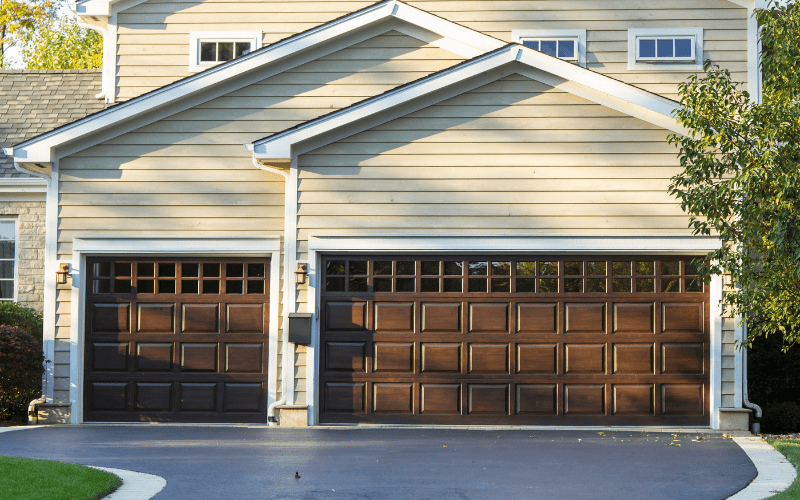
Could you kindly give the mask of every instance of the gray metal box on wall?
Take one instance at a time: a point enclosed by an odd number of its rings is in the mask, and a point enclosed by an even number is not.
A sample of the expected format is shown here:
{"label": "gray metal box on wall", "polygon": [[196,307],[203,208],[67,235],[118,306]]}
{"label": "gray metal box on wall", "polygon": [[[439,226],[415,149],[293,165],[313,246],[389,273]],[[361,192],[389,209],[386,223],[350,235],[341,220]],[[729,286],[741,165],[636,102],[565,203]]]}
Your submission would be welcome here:
{"label": "gray metal box on wall", "polygon": [[311,338],[311,329],[312,313],[289,313],[288,342],[298,344],[302,344],[306,345],[310,344]]}

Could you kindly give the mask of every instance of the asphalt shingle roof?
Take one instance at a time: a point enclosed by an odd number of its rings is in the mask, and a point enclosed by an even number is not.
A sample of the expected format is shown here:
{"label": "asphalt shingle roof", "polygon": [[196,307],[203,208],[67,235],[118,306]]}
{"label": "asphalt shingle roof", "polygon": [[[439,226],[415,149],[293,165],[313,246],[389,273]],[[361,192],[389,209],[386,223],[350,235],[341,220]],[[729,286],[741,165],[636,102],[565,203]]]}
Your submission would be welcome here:
{"label": "asphalt shingle roof", "polygon": [[15,170],[12,159],[3,154],[2,148],[13,146],[26,140],[104,109],[108,105],[102,100],[95,99],[95,95],[101,92],[101,81],[102,69],[83,69],[79,70],[0,70],[0,178],[23,178],[32,177]]}

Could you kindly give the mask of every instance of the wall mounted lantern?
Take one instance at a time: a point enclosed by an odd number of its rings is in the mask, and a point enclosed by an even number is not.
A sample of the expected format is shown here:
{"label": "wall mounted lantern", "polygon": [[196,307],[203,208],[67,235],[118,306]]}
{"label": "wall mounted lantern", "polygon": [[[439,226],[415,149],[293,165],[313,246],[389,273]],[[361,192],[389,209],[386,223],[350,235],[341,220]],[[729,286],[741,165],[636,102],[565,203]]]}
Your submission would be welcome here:
{"label": "wall mounted lantern", "polygon": [[67,283],[67,279],[70,274],[70,267],[68,263],[62,263],[59,265],[59,269],[56,273],[57,276],[56,283],[62,285]]}
{"label": "wall mounted lantern", "polygon": [[308,271],[307,270],[307,263],[297,263],[297,270],[294,272],[295,276],[295,284],[304,284],[305,282]]}

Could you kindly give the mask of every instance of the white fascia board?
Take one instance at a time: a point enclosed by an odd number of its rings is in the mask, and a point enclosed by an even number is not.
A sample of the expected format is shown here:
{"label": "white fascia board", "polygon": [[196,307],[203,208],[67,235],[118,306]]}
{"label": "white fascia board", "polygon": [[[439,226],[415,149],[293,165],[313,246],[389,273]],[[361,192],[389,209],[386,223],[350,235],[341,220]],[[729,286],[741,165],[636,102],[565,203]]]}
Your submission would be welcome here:
{"label": "white fascia board", "polygon": [[[628,110],[615,105],[610,106],[636,117],[678,133],[686,133],[685,129],[678,124],[672,114],[680,105],[675,102],[551,56],[520,45],[510,45],[504,49],[498,50],[393,91],[372,98],[327,116],[312,120],[297,128],[244,145],[248,151],[253,151],[256,159],[290,158],[293,152],[292,147],[296,144],[393,108],[400,108],[407,102],[516,61],[564,81],[564,86],[556,82],[546,82],[604,105],[610,104],[608,96],[626,105]],[[600,99],[591,93],[575,92],[576,87],[568,85],[570,81],[599,93]],[[354,133],[361,130],[349,130]]]}
{"label": "white fascia board", "polygon": [[[22,143],[15,147],[15,161],[22,163],[51,163],[55,158],[56,147],[81,139],[104,128],[130,120],[149,112],[169,105],[175,100],[235,78],[240,75],[290,58],[300,52],[382,21],[395,18],[417,25],[426,30],[439,34],[445,39],[454,41],[450,44],[453,48],[464,47],[466,56],[473,56],[476,49],[483,51],[496,49],[505,45],[502,41],[469,29],[394,0],[388,0],[325,24],[227,63],[174,83],[138,98],[133,99],[44,135]],[[123,2],[120,6],[128,5]]]}
{"label": "white fascia board", "polygon": [[0,193],[45,193],[47,190],[47,181],[42,178],[2,178],[0,181]]}
{"label": "white fascia board", "polygon": [[514,61],[512,50],[501,50],[460,65],[455,68],[438,73],[434,77],[424,79],[395,91],[380,95],[336,113],[313,120],[298,128],[263,139],[245,147],[253,151],[256,159],[291,158],[293,145],[316,136],[404,104],[410,100],[444,88],[503,65]]}
{"label": "white fascia board", "polygon": [[720,248],[722,242],[718,237],[670,233],[654,234],[620,234],[598,235],[558,233],[550,234],[498,234],[476,235],[452,234],[309,234],[308,240],[309,251],[322,252],[382,252],[413,251],[419,253],[462,252],[475,253],[492,252],[496,253],[551,252],[578,254],[589,252],[598,252],[615,254],[650,253],[683,255],[688,254],[701,255]]}
{"label": "white fascia board", "polygon": [[74,0],[69,2],[69,7],[72,12],[79,16],[96,17],[108,17],[115,13],[128,9],[145,2],[146,0]]}

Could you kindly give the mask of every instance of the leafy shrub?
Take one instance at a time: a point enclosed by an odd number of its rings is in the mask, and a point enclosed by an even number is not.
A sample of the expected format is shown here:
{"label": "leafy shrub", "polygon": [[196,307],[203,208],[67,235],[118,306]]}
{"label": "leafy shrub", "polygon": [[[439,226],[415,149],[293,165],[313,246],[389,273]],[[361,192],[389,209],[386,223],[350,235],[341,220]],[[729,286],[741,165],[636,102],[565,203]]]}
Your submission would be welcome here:
{"label": "leafy shrub", "polygon": [[42,314],[30,308],[18,304],[14,302],[0,302],[0,325],[15,326],[19,327],[27,332],[39,341],[40,345],[42,344],[43,332],[43,319]]}
{"label": "leafy shrub", "polygon": [[761,423],[763,432],[777,434],[794,433],[800,431],[800,405],[792,402],[785,402],[770,406],[764,409]]}
{"label": "leafy shrub", "polygon": [[0,325],[0,420],[7,420],[17,413],[24,413],[30,401],[40,396],[42,388],[41,379],[44,370],[43,365],[44,358],[41,345],[29,334],[21,328],[13,326]]}

